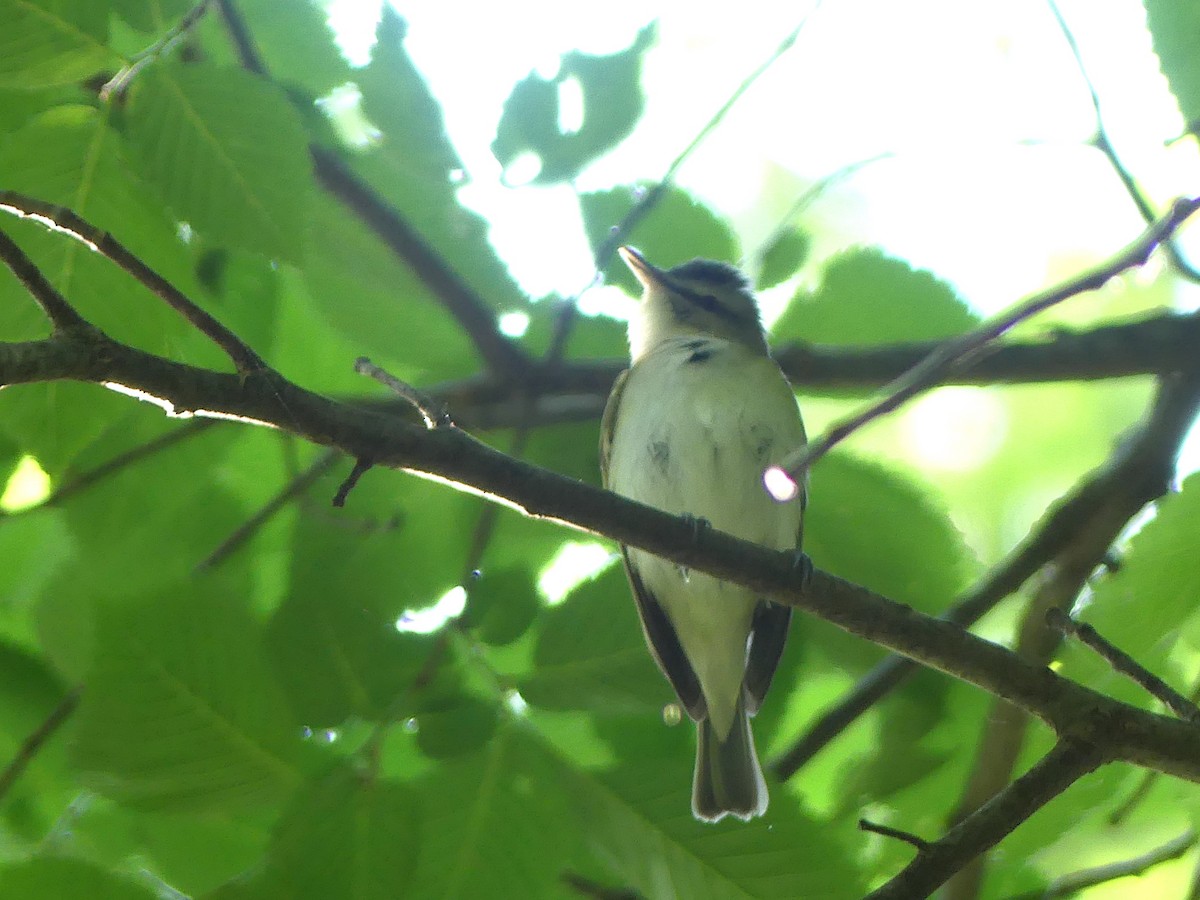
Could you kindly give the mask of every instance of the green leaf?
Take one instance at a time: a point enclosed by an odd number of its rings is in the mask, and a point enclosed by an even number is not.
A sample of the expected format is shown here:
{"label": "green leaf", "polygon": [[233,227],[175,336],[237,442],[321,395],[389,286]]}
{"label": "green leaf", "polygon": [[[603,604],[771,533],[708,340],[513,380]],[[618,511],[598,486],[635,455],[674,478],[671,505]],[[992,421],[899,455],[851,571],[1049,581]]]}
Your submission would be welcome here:
{"label": "green leaf", "polygon": [[757,290],[765,290],[786,280],[796,273],[806,260],[810,250],[811,240],[807,234],[793,230],[782,231],[764,250],[758,262],[755,284]]}
{"label": "green leaf", "polygon": [[561,874],[576,852],[579,839],[569,781],[560,763],[523,732],[518,723],[503,727],[486,747],[470,755],[443,764],[413,785],[420,795],[421,817],[421,852],[411,894],[420,898],[549,897],[561,895]]}
{"label": "green leaf", "polygon": [[[635,244],[657,267],[668,268],[697,257],[734,262],[739,256],[737,242],[727,222],[679,188],[672,185],[665,188],[651,188],[649,194],[641,186],[614,188],[607,191],[583,194],[580,200],[585,229],[594,255],[610,240],[613,228],[617,227],[637,204],[650,200],[649,207],[629,232],[622,235],[622,243]],[[640,286],[621,260],[614,255],[602,273],[607,283],[619,285],[634,296],[640,294]]]}
{"label": "green leaf", "polygon": [[[467,177],[446,133],[441,110],[403,47],[404,24],[385,4],[371,63],[355,79],[362,92],[364,113],[380,131],[380,138],[351,161],[352,171],[390,204],[411,232],[395,239],[402,249],[387,248],[357,219],[324,212],[320,217],[322,231],[333,222],[332,234],[318,237],[323,253],[307,267],[312,291],[333,324],[378,356],[397,354],[397,335],[405,336],[403,362],[419,380],[448,379],[475,371],[478,357],[459,324],[448,315],[440,297],[406,260],[431,253],[440,258],[480,306],[499,314],[525,308],[527,300],[490,244],[488,222],[458,202],[457,190]],[[377,292],[358,297],[346,293],[348,279],[356,281],[362,272]],[[459,288],[442,284],[442,292]]]}
{"label": "green leaf", "polygon": [[74,852],[89,859],[115,861],[138,859],[139,868],[149,869],[173,888],[191,896],[200,896],[261,863],[278,810],[242,811],[235,816],[155,813],[127,808],[93,795],[91,802],[75,807],[69,844]]}
{"label": "green leaf", "polygon": [[1200,7],[1188,0],[1145,0],[1146,17],[1155,52],[1159,58],[1162,71],[1166,77],[1189,129],[1194,130],[1200,125],[1200,64],[1195,51],[1200,41]]}
{"label": "green leaf", "polygon": [[485,745],[495,732],[499,722],[497,704],[463,693],[435,699],[431,704],[421,703],[423,708],[417,717],[417,743],[422,752],[433,759],[446,759],[474,751]]}
{"label": "green leaf", "polygon": [[385,5],[382,11],[370,64],[356,75],[355,81],[362,93],[364,114],[382,131],[386,151],[389,156],[404,161],[403,176],[408,182],[425,184],[426,188],[448,198],[452,193],[451,173],[457,170],[461,176],[461,162],[446,133],[442,110],[403,47],[408,28],[392,7]]}
{"label": "green leaf", "polygon": [[887,343],[938,339],[959,334],[972,328],[978,320],[949,286],[928,272],[912,269],[906,262],[888,257],[876,248],[859,248],[839,255],[826,265],[821,286],[812,296],[797,296],[773,330],[778,339],[799,339],[809,342],[842,344],[857,343]]}
{"label": "green leaf", "polygon": [[314,591],[292,592],[278,608],[267,627],[267,645],[285,690],[289,695],[297,724],[315,728],[337,726],[354,716],[370,719],[382,718],[405,690],[411,686],[429,653],[431,640],[428,636],[397,633],[394,623],[350,596],[336,592],[324,596]]}
{"label": "green leaf", "polygon": [[[516,86],[505,104],[492,147],[493,154],[505,169],[524,153],[534,153],[540,158],[540,168],[532,183],[543,185],[572,180],[590,162],[616,145],[631,132],[644,107],[640,84],[642,55],[655,38],[655,25],[651,24],[642,29],[628,49],[610,56],[591,56],[575,50],[562,56],[558,73],[551,81],[532,74]],[[577,128],[565,131],[560,123],[562,90],[567,84],[578,89],[582,106],[582,119]]]}
{"label": "green leaf", "polygon": [[116,62],[114,55],[105,45],[108,37],[108,12],[104,5],[90,0],[0,0],[0,61],[0,87],[27,89],[68,84],[81,81]]}
{"label": "green leaf", "polygon": [[[839,452],[821,459],[812,474],[804,530],[804,548],[819,567],[930,614],[940,614],[965,585],[967,577],[975,568],[961,535],[945,513],[919,485],[878,464]],[[878,659],[878,649],[818,620],[803,618],[801,627],[815,629],[814,645],[845,663],[854,660],[863,666]]]}
{"label": "green leaf", "polygon": [[304,787],[289,804],[277,826],[267,858],[266,882],[270,887],[267,895],[304,900],[308,898],[359,900],[385,900],[408,895],[408,888],[419,853],[419,827],[412,793],[396,783],[374,780],[343,766]]}
{"label": "green leaf", "polygon": [[[1168,678],[1171,657],[1181,636],[1194,648],[1200,645],[1200,616],[1196,611],[1196,599],[1200,594],[1200,569],[1194,563],[1194,549],[1200,541],[1200,473],[1187,477],[1179,493],[1167,497],[1157,505],[1155,517],[1131,539],[1120,568],[1100,581],[1079,617],[1153,673]],[[1075,642],[1068,642],[1061,653],[1063,664],[1062,674],[1089,686],[1139,704],[1147,702],[1144,691],[1114,671],[1091,650]]]}
{"label": "green leaf", "polygon": [[[479,361],[473,345],[453,316],[432,295],[427,285],[358,219],[331,198],[320,197],[317,204],[318,216],[312,227],[311,240],[323,250],[306,263],[301,273],[313,306],[327,324],[346,337],[356,353],[370,357],[403,380],[419,383],[467,375],[478,370]],[[350,371],[352,358],[344,364]]]}
{"label": "green leaf", "polygon": [[501,646],[511,643],[524,634],[537,616],[539,609],[536,584],[530,569],[524,566],[509,566],[495,570],[489,569],[470,584],[464,623],[475,631],[481,641],[494,646]]}
{"label": "green leaf", "polygon": [[[344,508],[300,516],[292,545],[289,592],[311,596],[313,603],[327,602],[330,596],[342,596],[347,604],[374,611],[369,620],[394,624],[406,610],[425,610],[458,584],[463,576],[461,549],[445,540],[445,534],[461,534],[474,523],[479,501],[444,485],[392,471],[378,470],[367,475],[350,495]],[[327,504],[349,471],[348,461],[317,482],[310,495]]]}
{"label": "green leaf", "polygon": [[561,604],[543,614],[534,657],[535,671],[519,685],[520,694],[531,704],[550,709],[588,709],[606,714],[658,712],[674,698],[664,677],[658,671],[647,648],[623,571],[615,566],[602,575],[577,587]]}
{"label": "green leaf", "polygon": [[108,613],[101,621],[94,664],[80,708],[74,758],[93,788],[133,806],[162,810],[225,811],[271,803],[296,785],[300,742],[277,684],[272,679],[261,648],[259,628],[231,592],[181,584],[175,592],[152,597],[121,612]]}
{"label": "green leaf", "polygon": [[0,869],[0,900],[29,900],[34,897],[43,900],[65,900],[85,897],[89,900],[155,900],[156,893],[149,888],[127,878],[118,876],[92,863],[66,857],[42,856]]}
{"label": "green leaf", "polygon": [[328,94],[332,89],[354,79],[355,74],[337,47],[324,4],[310,0],[294,0],[282,3],[277,0],[238,0],[237,8],[273,81],[286,86],[300,86],[310,101]]}
{"label": "green leaf", "polygon": [[163,64],[151,67],[134,82],[126,112],[128,140],[147,180],[156,187],[175,215],[218,245],[245,249],[294,260],[303,257],[313,183],[306,139],[298,114],[277,86],[243,71],[196,65]]}
{"label": "green leaf", "polygon": [[[128,166],[119,137],[108,121],[112,110],[79,105],[56,106],[32,119],[0,145],[0,171],[8,188],[69,209],[94,226],[107,231],[154,270],[186,293],[192,293],[191,259],[175,225]],[[17,220],[5,215],[0,225],[20,245],[61,293],[90,321],[118,340],[173,358],[185,351],[199,351],[192,361],[198,364],[219,364],[220,356],[194,328],[109,260],[84,245],[29,220]],[[0,273],[0,330],[5,340],[27,340],[48,334],[48,324],[25,290],[5,268]]]}
{"label": "green leaf", "polygon": [[190,0],[109,0],[109,7],[128,24],[136,30],[146,33],[164,33],[190,8],[194,5]]}
{"label": "green leaf", "polygon": [[729,898],[849,898],[862,896],[865,888],[851,855],[830,824],[808,816],[780,786],[775,786],[767,815],[749,822],[728,819],[714,826],[694,821],[690,807],[691,784],[686,771],[691,766],[681,766],[677,777],[667,779],[660,760],[645,763],[629,763],[591,780],[582,778],[577,798],[587,838],[599,860],[625,883],[634,886],[650,900],[686,897],[690,900],[725,900]]}

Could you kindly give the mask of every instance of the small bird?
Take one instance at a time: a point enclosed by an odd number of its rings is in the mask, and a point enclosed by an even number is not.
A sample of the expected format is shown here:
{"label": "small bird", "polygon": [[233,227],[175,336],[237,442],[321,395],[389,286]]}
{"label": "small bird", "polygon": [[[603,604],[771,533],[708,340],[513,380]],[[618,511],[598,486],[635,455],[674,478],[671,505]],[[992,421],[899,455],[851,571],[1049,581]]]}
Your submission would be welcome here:
{"label": "small bird", "polygon": [[[619,253],[645,289],[639,311],[628,324],[632,366],[618,378],[603,414],[600,455],[604,485],[616,493],[773,549],[799,549],[806,489],[796,484],[792,501],[779,502],[764,490],[764,472],[806,441],[794,393],[768,351],[756,300],[744,275],[730,265],[700,258],[666,270],[655,267],[636,250],[623,246]],[[622,547],[623,558],[649,649],[698,729],[692,810],[697,820],[715,822],[730,814],[746,820],[766,812],[768,796],[749,721],[763,702],[784,647],[792,610],[757,596],[752,590],[689,570],[636,548]]]}

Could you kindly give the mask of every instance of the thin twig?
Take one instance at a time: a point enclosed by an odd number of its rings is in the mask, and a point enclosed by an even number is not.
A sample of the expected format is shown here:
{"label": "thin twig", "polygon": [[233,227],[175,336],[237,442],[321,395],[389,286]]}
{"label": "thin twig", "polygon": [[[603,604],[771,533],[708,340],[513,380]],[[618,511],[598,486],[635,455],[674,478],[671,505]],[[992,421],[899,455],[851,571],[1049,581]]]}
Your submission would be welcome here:
{"label": "thin twig", "polygon": [[648,190],[612,230],[595,254],[595,264],[597,272],[602,272],[610,263],[618,248],[641,220],[655,207],[672,183],[678,170],[697,148],[718,126],[741,98],[759,78],[763,75],[789,50],[794,46],[810,18],[820,8],[821,0],[817,0],[797,25],[765,60],[748,75],[680,153],[675,158],[655,185]]}
{"label": "thin twig", "polygon": [[[942,615],[945,620],[967,628],[1018,589],[1050,560],[1059,556],[1079,540],[1080,533],[1099,528],[1119,528],[1147,503],[1162,495],[1169,487],[1180,445],[1195,418],[1200,399],[1200,377],[1193,375],[1178,375],[1161,379],[1152,409],[1136,439],[1122,441],[1111,456],[1050,509],[1017,547]],[[823,715],[770,766],[778,778],[787,779],[862,715],[916,671],[917,665],[905,657],[892,656],[867,673],[845,697]]]}
{"label": "thin twig", "polygon": [[761,244],[756,256],[761,259],[764,252],[793,227],[791,223],[833,187],[850,178],[864,168],[878,162],[895,158],[895,151],[886,151],[844,165],[822,177],[802,191],[796,200]]}
{"label": "thin twig", "polygon": [[[1159,773],[1152,771],[1144,772],[1138,783],[1127,798],[1108,816],[1109,825],[1117,825],[1124,821],[1143,800],[1148,796],[1151,789],[1159,777]],[[1188,700],[1194,704],[1200,704],[1200,679],[1194,685]]]}
{"label": "thin twig", "polygon": [[1136,857],[1082,870],[1055,878],[1045,889],[1012,896],[1008,900],[1055,900],[1072,896],[1088,888],[1123,878],[1142,875],[1151,868],[1180,857],[1195,847],[1199,838],[1196,831],[1190,829],[1175,838]]}
{"label": "thin twig", "polygon": [[207,11],[213,0],[199,0],[181,19],[178,23],[147,48],[131,57],[130,62],[100,88],[99,96],[101,100],[106,101],[113,96],[120,96],[140,71],[144,67],[173,46],[195,26]]}
{"label": "thin twig", "polygon": [[1074,637],[1105,659],[1115,671],[1125,675],[1169,708],[1182,719],[1200,725],[1200,709],[1157,676],[1099,634],[1091,624],[1076,621],[1060,609],[1050,609],[1046,615],[1047,624],[1064,634]]}
{"label": "thin twig", "polygon": [[375,365],[367,357],[359,357],[355,363],[354,369],[356,373],[366,375],[387,387],[414,407],[421,416],[426,428],[452,427],[453,422],[445,406],[411,385],[398,379],[383,369]]}
{"label": "thin twig", "polygon": [[944,342],[922,362],[885,388],[886,395],[862,411],[833,425],[817,440],[789,455],[779,466],[793,478],[799,478],[814,462],[855,431],[944,380],[946,376],[986,349],[990,343],[1019,323],[1069,298],[1084,292],[1098,289],[1119,273],[1145,263],[1155,248],[1200,207],[1200,198],[1180,199],[1175,201],[1169,212],[1153,224],[1137,239],[1109,260],[1084,272],[1053,288],[1036,294],[1013,310],[968,333]]}
{"label": "thin twig", "polygon": [[55,489],[43,502],[33,506],[10,512],[0,512],[0,516],[10,517],[29,514],[38,510],[60,506],[76,495],[86,491],[98,483],[151,456],[199,434],[219,423],[214,419],[194,419],[177,426],[160,436],[119,454],[94,468],[79,474]]}
{"label": "thin twig", "polygon": [[361,477],[374,466],[374,462],[368,457],[357,457],[352,470],[340,486],[332,501],[333,506],[339,508],[343,507],[349,494],[357,484]]}
{"label": "thin twig", "polygon": [[166,303],[228,355],[239,373],[246,374],[264,369],[266,365],[259,355],[232,332],[128,250],[109,233],[92,225],[70,209],[11,191],[0,190],[0,208],[51,226],[56,230],[71,235],[93,250],[107,257]]}
{"label": "thin twig", "polygon": [[244,21],[234,6],[232,0],[217,0],[219,11],[227,32],[238,55],[240,66],[250,72],[260,75],[268,75],[261,55]]}
{"label": "thin twig", "polygon": [[[484,298],[461,277],[441,254],[428,244],[402,213],[365,182],[336,154],[314,143],[308,146],[317,180],[327,192],[336,198],[379,238],[432,292],[456,319],[475,346],[492,375],[503,380],[519,380],[529,369],[529,360],[519,346],[499,331],[496,315]],[[248,28],[231,0],[217,0],[219,13],[244,69],[268,78],[269,72]]]}
{"label": "thin twig", "polygon": [[[1048,665],[1061,643],[1061,636],[1045,624],[1046,609],[1069,608],[1127,522],[1125,515],[1097,516],[1096,527],[1085,528],[1042,569],[1037,586],[1023,613],[1015,650],[1019,657],[1035,665]],[[1006,786],[1011,780],[1032,719],[1028,713],[1000,699],[993,699],[982,732],[974,762],[958,803],[948,821],[951,826],[963,820]],[[976,900],[983,886],[988,854],[980,854],[956,873],[943,888],[943,900]]]}
{"label": "thin twig", "polygon": [[23,772],[42,748],[73,713],[79,703],[83,690],[83,686],[77,686],[68,692],[40,725],[23,741],[16,754],[9,764],[0,774],[0,801],[4,798]]}
{"label": "thin twig", "polygon": [[929,895],[972,859],[990,848],[1081,777],[1095,769],[1106,761],[1103,753],[1095,746],[1069,740],[1060,740],[1051,751],[1025,773],[973,814],[951,829],[940,839],[927,845],[907,867],[880,888],[868,895],[869,900],[924,897]]}
{"label": "thin twig", "polygon": [[[26,288],[50,321],[55,331],[90,328],[94,327],[79,314],[10,237],[0,229],[0,257]],[[7,209],[4,198],[9,192],[0,192],[0,209]]]}
{"label": "thin twig", "polygon": [[212,569],[221,563],[240,547],[288,503],[303,493],[332,468],[341,456],[337,451],[324,451],[303,473],[289,479],[288,483],[196,566],[197,573]]}
{"label": "thin twig", "polygon": [[[1119,157],[1107,131],[1097,90],[1090,77],[1077,41],[1055,0],[1047,0],[1048,5],[1061,31],[1072,54],[1089,95],[1094,114],[1095,132],[1092,143],[1103,154],[1122,184],[1138,212],[1147,224],[1154,222],[1158,215],[1138,186],[1137,181]],[[1175,240],[1172,238],[1164,241],[1164,251],[1173,266],[1181,276],[1195,282],[1200,282],[1200,272],[1184,258]]]}
{"label": "thin twig", "polygon": [[928,849],[929,842],[912,833],[873,822],[866,819],[860,818],[857,825],[860,830],[875,833],[887,837],[899,840],[916,848],[920,851]]}
{"label": "thin twig", "polygon": [[561,880],[578,895],[596,900],[644,900],[643,895],[631,889],[619,888],[610,888],[585,877],[577,873],[568,871],[561,874]]}

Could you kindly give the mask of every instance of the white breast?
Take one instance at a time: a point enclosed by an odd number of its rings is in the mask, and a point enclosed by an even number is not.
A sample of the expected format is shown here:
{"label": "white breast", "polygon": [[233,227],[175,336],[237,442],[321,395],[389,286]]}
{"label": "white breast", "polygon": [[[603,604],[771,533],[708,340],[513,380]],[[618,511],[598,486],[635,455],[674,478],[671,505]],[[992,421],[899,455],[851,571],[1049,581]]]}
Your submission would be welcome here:
{"label": "white breast", "polygon": [[[801,513],[799,502],[777,503],[763,489],[762,473],[805,441],[793,394],[773,361],[737,344],[710,338],[677,338],[642,356],[627,377],[610,453],[608,482],[612,490],[674,514],[687,514],[707,520],[714,528],[777,549],[795,548]],[[740,689],[751,616],[758,598],[748,591],[696,573],[688,573],[643,551],[631,550],[631,557],[648,589],[665,608],[700,679],[714,724],[720,727],[723,717],[731,718]]]}

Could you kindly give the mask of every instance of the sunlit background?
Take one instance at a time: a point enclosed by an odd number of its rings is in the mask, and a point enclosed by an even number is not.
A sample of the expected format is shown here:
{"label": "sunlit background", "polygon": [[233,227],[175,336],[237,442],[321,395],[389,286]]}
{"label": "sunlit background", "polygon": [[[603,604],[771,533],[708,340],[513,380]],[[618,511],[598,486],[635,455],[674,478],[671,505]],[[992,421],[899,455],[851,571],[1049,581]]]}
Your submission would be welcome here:
{"label": "sunlit background", "polygon": [[[614,288],[597,285],[575,193],[657,180],[741,84],[799,27],[798,35],[680,167],[675,179],[685,190],[733,221],[746,260],[753,259],[805,190],[842,172],[794,221],[813,238],[812,260],[800,280],[819,278],[820,261],[852,245],[873,245],[935,273],[985,316],[1110,255],[1145,227],[1107,159],[1089,143],[1097,124],[1086,80],[1048,0],[994,2],[843,0],[794,5],[756,0],[735,5],[617,0],[603,4],[560,4],[545,0],[517,0],[504,4],[396,3],[409,28],[404,44],[438,100],[465,172],[459,197],[491,223],[491,241],[530,296],[577,296],[587,313],[624,317],[632,301]],[[536,172],[536,160],[520,160],[504,173],[489,149],[508,93],[532,70],[550,78],[567,50],[603,55],[625,49],[651,21],[658,31],[642,72],[647,108],[634,133],[569,186],[517,187]],[[1058,6],[1098,96],[1108,133],[1126,166],[1157,207],[1200,186],[1200,160],[1190,139],[1158,65],[1138,0],[1063,0]],[[915,470],[943,488],[965,485],[1013,436],[1012,404],[993,392],[948,387],[923,396],[891,420],[856,436],[852,446]],[[1157,260],[1124,282],[1159,286],[1135,308],[1109,303],[1115,289],[1067,303],[1049,322],[1093,321],[1098,311],[1118,317],[1158,303],[1193,309],[1200,293],[1182,281],[1153,281],[1162,264]],[[327,0],[331,23],[352,62],[368,61],[380,12],[379,0]],[[48,490],[31,460],[15,472],[0,502],[7,509],[34,502]],[[1011,541],[1051,498],[1036,487],[1014,502],[1027,511],[980,548],[985,556]],[[804,398],[811,432],[848,409],[845,402]],[[561,87],[562,129],[577,127],[585,112],[570,80]],[[350,84],[325,104],[346,121],[354,120],[355,89]],[[768,320],[783,307],[798,285],[792,280],[762,297]],[[1200,442],[1192,435],[1180,471],[1200,467]],[[520,313],[503,318],[503,331],[519,336],[528,320]],[[972,536],[970,516],[951,503],[957,522]],[[362,140],[371,140],[370,123],[359,123]]]}

